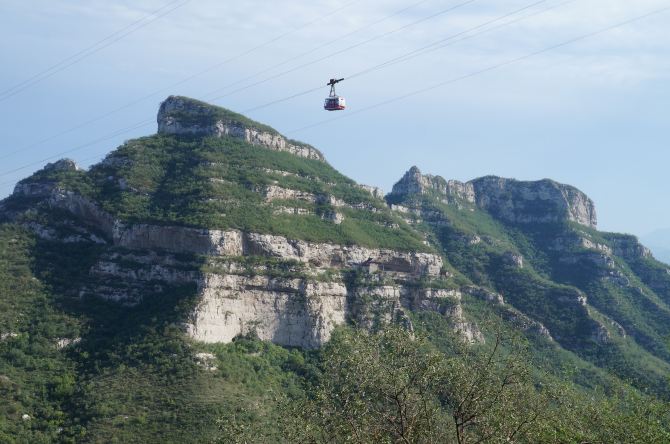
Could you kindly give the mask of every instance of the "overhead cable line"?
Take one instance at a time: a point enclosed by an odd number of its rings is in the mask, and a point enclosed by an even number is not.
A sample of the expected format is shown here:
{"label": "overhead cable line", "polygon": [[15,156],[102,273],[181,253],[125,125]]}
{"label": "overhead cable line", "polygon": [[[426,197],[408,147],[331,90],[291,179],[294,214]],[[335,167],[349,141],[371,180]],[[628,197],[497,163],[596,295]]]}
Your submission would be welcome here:
{"label": "overhead cable line", "polygon": [[[77,159],[77,163],[80,164],[84,163],[90,160],[100,158],[100,157],[105,155],[105,153],[108,153],[108,149],[104,147],[104,151],[97,152],[96,154]],[[1,187],[15,183],[15,180],[7,181],[0,183],[0,187]],[[101,140],[95,140],[97,141],[93,143],[99,142]]]}
{"label": "overhead cable line", "polygon": [[111,45],[129,35],[145,27],[190,2],[192,0],[174,0],[138,20],[115,32],[44,70],[37,73],[25,80],[1,92],[0,93],[0,102],[4,101],[14,96],[40,82],[60,72]]}
{"label": "overhead cable line", "polygon": [[406,29],[463,7],[480,0],[468,0],[434,13],[405,25],[398,27],[357,43],[311,61],[302,64],[290,69],[237,89],[225,94],[209,98],[208,100],[216,100],[227,97],[285,75],[302,69],[306,67],[361,46]]}
{"label": "overhead cable line", "polygon": [[301,53],[286,60],[229,84],[216,89],[206,94],[207,95],[215,94],[228,88],[252,79],[258,76],[298,59],[318,51],[337,42],[378,24],[387,20],[430,0],[421,0],[365,25],[357,28],[338,37],[321,44],[305,52]]}
{"label": "overhead cable line", "polygon": [[[324,85],[320,85],[313,88],[279,99],[242,111],[244,113],[260,109],[298,97],[322,89]],[[534,5],[547,1],[548,0],[541,0],[532,3],[526,6],[487,22],[489,24],[500,20],[513,14],[527,9]],[[46,160],[50,160],[60,156],[60,155],[69,153],[75,150],[68,150],[68,151],[51,156],[51,157],[40,162],[36,162],[23,166],[16,170],[0,174],[1,177],[16,171],[21,170],[40,163]],[[139,123],[140,127],[145,126],[152,122],[152,118]],[[104,139],[106,140],[115,137],[119,133],[115,132]],[[137,127],[133,126],[128,129],[121,130],[121,134],[132,130]],[[85,148],[93,143],[79,146],[76,150]],[[569,0],[557,6],[560,6],[576,0]],[[469,30],[478,29],[483,25],[479,25]],[[541,12],[545,12],[549,9],[541,11]],[[439,41],[443,41],[447,39],[442,39]],[[527,18],[531,16],[531,15],[524,17]]]}
{"label": "overhead cable line", "polygon": [[285,134],[291,134],[299,132],[338,120],[350,117],[392,103],[448,85],[505,67],[577,42],[605,33],[624,26],[662,13],[670,10],[670,5],[636,17],[622,21],[612,25],[599,29],[542,49],[528,53],[522,56],[510,59],[470,73],[437,83],[428,87],[418,89],[396,97],[341,115],[332,119],[324,120],[289,131]]}
{"label": "overhead cable line", "polygon": [[[348,76],[347,80],[361,76],[373,71],[393,65],[400,62],[404,62],[431,51],[439,49],[459,41],[465,40],[495,29],[509,25],[536,15],[542,14],[548,11],[565,5],[576,0],[569,0],[545,9],[540,10],[530,15],[520,17],[516,19],[502,24],[497,27],[484,29],[483,31],[471,34],[474,31],[480,30],[492,24],[523,12],[548,1],[549,0],[539,0],[520,8],[487,21],[476,26],[456,33],[409,52]],[[459,37],[464,38],[453,41]]]}
{"label": "overhead cable line", "polygon": [[[331,119],[324,120],[289,131],[285,134],[291,134],[346,118],[392,103],[448,85],[499,69],[506,66],[523,61],[536,56],[607,32],[670,10],[670,5],[614,24],[536,51],[531,52],[522,56],[510,59],[482,69],[460,76],[423,88],[356,110],[350,112]],[[2,173],[1,176],[15,172],[60,156],[93,144],[103,140],[106,140],[140,127],[150,124],[154,120],[150,119],[142,122],[129,128],[115,132],[105,137],[39,161]]]}
{"label": "overhead cable line", "polygon": [[[65,135],[108,117],[133,106],[159,94],[172,89],[187,82],[214,70],[265,47],[289,35],[305,28],[317,22],[335,14],[348,7],[362,0],[353,0],[328,12],[259,44],[255,46],[188,76],[174,83],[132,101],[96,117],[85,121],[79,124],[20,148],[1,156],[0,159],[3,159],[50,141],[58,137]],[[418,3],[422,3],[428,0],[424,0]]]}
{"label": "overhead cable line", "polygon": [[[111,139],[119,135],[135,130],[153,123],[153,119],[148,119],[114,132],[90,142],[85,143],[68,150],[61,152],[40,160],[19,167],[2,173],[1,172],[0,177],[17,172],[35,165],[39,165],[45,162],[76,151],[86,148],[99,142]],[[231,61],[241,57],[270,44],[298,30],[308,26],[338,12],[345,8],[361,0],[352,0],[344,5],[335,9],[300,26],[277,36],[261,44],[251,48],[216,65],[211,66],[208,70],[213,69]],[[148,96],[144,96],[141,100],[156,94],[156,92]],[[79,127],[84,126],[86,123],[77,126]],[[23,151],[18,150],[13,153]]]}
{"label": "overhead cable line", "polygon": [[[361,76],[373,71],[384,68],[393,64],[406,61],[419,55],[422,55],[421,51],[440,43],[451,41],[457,37],[465,36],[457,41],[461,41],[469,39],[493,30],[498,29],[529,18],[549,11],[573,2],[577,0],[568,0],[550,7],[502,24],[496,27],[487,28],[478,32],[473,34],[468,34],[474,31],[529,9],[542,3],[544,3],[549,0],[538,0],[523,7],[492,19],[474,27],[459,32],[437,41],[388,60],[345,77],[346,80]],[[241,111],[245,113],[261,109],[322,89],[324,85],[320,85],[289,96],[285,97]],[[447,46],[446,44],[440,47]]]}

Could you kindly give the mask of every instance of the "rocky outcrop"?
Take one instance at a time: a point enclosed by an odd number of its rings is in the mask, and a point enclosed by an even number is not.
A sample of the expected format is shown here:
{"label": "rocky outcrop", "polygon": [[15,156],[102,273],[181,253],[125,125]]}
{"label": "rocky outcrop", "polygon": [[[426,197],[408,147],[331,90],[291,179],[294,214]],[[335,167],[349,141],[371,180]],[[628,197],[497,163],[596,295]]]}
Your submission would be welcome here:
{"label": "rocky outcrop", "polygon": [[373,197],[379,199],[384,199],[384,193],[382,189],[378,187],[360,184],[359,183],[358,187],[363,190],[367,192]]}
{"label": "rocky outcrop", "polygon": [[117,230],[118,222],[109,214],[102,210],[92,201],[76,193],[69,191],[65,191],[57,188],[53,190],[48,200],[49,205],[53,207],[65,210],[69,212],[88,224],[96,228],[111,237],[113,237],[113,233]]}
{"label": "rocky outcrop", "polygon": [[493,176],[487,176],[470,182],[474,188],[477,206],[508,222],[525,224],[534,223],[554,223],[566,221],[571,221],[594,228],[597,224],[595,207],[592,201],[583,193],[573,187],[548,180],[544,180],[529,182],[501,178]]}
{"label": "rocky outcrop", "polygon": [[310,203],[317,203],[317,196],[312,193],[304,191],[285,188],[275,185],[268,185],[254,190],[262,194],[267,202],[271,202],[275,200],[298,200]]}
{"label": "rocky outcrop", "polygon": [[555,238],[550,246],[551,249],[564,255],[568,255],[572,252],[585,249],[598,251],[607,254],[613,254],[611,247],[603,243],[594,241],[588,237],[575,232],[566,232],[560,236]]}
{"label": "rocky outcrop", "polygon": [[48,163],[44,168],[45,171],[80,171],[81,169],[75,161],[68,158],[64,158],[52,163]]}
{"label": "rocky outcrop", "polygon": [[453,180],[446,180],[439,176],[423,175],[417,167],[413,166],[393,187],[391,192],[388,196],[391,200],[396,197],[408,196],[418,194],[426,194],[431,192],[441,197],[443,201],[451,202],[457,200],[474,203],[475,201],[474,187],[469,183],[464,183]]}
{"label": "rocky outcrop", "polygon": [[469,343],[484,342],[484,336],[476,324],[468,321],[464,314],[461,302],[463,294],[461,290],[453,289],[420,288],[408,291],[412,298],[412,303],[408,305],[414,310],[432,311],[440,313],[449,321],[454,332],[458,334],[463,340]]}
{"label": "rocky outcrop", "polygon": [[215,371],[218,369],[215,364],[216,364],[216,357],[214,354],[205,352],[199,352],[194,355],[195,361],[200,366],[204,369],[208,371]]}
{"label": "rocky outcrop", "polygon": [[502,295],[482,287],[474,286],[466,286],[461,289],[463,293],[471,296],[477,299],[490,303],[496,307],[502,318],[509,322],[517,328],[525,332],[544,337],[546,339],[553,341],[553,337],[547,328],[540,322],[528,316],[505,302]]}
{"label": "rocky outcrop", "polygon": [[244,249],[242,232],[235,230],[224,231],[173,226],[161,226],[141,224],[126,226],[118,223],[112,234],[113,241],[115,245],[130,249],[154,249],[177,253],[188,253],[208,255],[233,255],[238,256],[244,254]]}
{"label": "rocky outcrop", "polygon": [[506,306],[501,314],[503,319],[505,319],[517,328],[525,332],[540,336],[551,341],[554,340],[549,330],[540,322],[535,320],[510,306]]}
{"label": "rocky outcrop", "polygon": [[82,242],[86,243],[105,244],[105,240],[82,227],[68,226],[73,232],[67,233],[60,232],[52,227],[43,225],[36,222],[28,222],[23,224],[23,226],[29,229],[40,238],[49,241],[56,241],[66,243],[78,243]]}
{"label": "rocky outcrop", "polygon": [[48,163],[38,174],[37,180],[23,180],[16,185],[13,191],[13,195],[27,197],[48,197],[57,187],[56,183],[52,180],[40,177],[60,172],[75,171],[81,171],[81,169],[74,160],[65,158],[52,163]]}
{"label": "rocky outcrop", "polygon": [[630,235],[609,235],[608,240],[612,247],[612,250],[614,254],[627,260],[634,260],[647,258],[651,258],[652,256],[651,250],[641,244],[637,238],[637,237]]}
{"label": "rocky outcrop", "polygon": [[0,333],[0,341],[3,341],[15,338],[19,336],[19,334],[14,332],[4,332]]}
{"label": "rocky outcrop", "polygon": [[32,197],[48,197],[56,187],[56,184],[49,182],[20,182],[15,185],[13,192],[13,196]]}
{"label": "rocky outcrop", "polygon": [[413,195],[432,194],[446,203],[470,203],[506,222],[524,224],[543,223],[552,223],[571,221],[594,228],[597,224],[595,205],[585,194],[573,187],[548,180],[526,182],[492,176],[488,176],[465,183],[452,180],[446,180],[438,176],[423,175],[417,167],[412,167],[393,187],[392,191],[387,197],[388,202],[396,204]]}
{"label": "rocky outcrop", "polygon": [[318,267],[333,267],[360,264],[368,260],[381,264],[385,270],[429,276],[438,276],[443,265],[441,257],[430,253],[410,252],[402,252],[386,249],[374,249],[358,246],[344,246],[326,243],[317,244],[299,240],[292,240],[279,236],[263,234],[251,233],[247,237],[247,254],[278,257],[305,262]]}
{"label": "rocky outcrop", "polygon": [[269,127],[257,123],[230,111],[188,98],[176,96],[170,96],[161,104],[157,118],[159,134],[174,135],[185,135],[207,137],[231,137],[239,139],[251,144],[260,146],[277,151],[282,151],[306,158],[324,161],[323,155],[312,146],[288,140]]}
{"label": "rocky outcrop", "polygon": [[[449,320],[455,331],[469,341],[479,340],[480,336],[475,325],[467,322],[460,307],[460,292],[416,287],[411,275],[389,272],[377,272],[368,274],[355,267],[320,269],[309,264],[282,258],[252,266],[239,256],[209,257],[204,268],[194,263],[186,262],[169,253],[158,254],[150,250],[132,252],[124,249],[119,252],[104,255],[90,270],[91,282],[97,283],[83,289],[79,295],[100,297],[126,305],[135,305],[149,294],[160,294],[171,285],[195,284],[197,288],[197,303],[185,327],[190,336],[204,342],[229,342],[236,336],[250,334],[284,345],[311,348],[318,347],[328,340],[333,329],[349,320],[360,327],[373,328],[386,322],[399,322],[412,326],[406,311],[410,309],[437,311]],[[354,283],[344,277],[350,272],[360,272],[360,282]]]}
{"label": "rocky outcrop", "polygon": [[523,268],[524,264],[523,256],[517,253],[510,251],[503,253],[503,260],[505,264],[518,268]]}
{"label": "rocky outcrop", "polygon": [[265,276],[251,276],[207,274],[202,283],[200,301],[187,328],[190,335],[195,339],[207,342],[229,342],[235,337],[241,334],[253,333],[261,339],[271,341],[282,345],[312,348],[318,347],[328,340],[334,327],[345,322],[347,290],[343,283],[333,283],[311,282],[305,279],[284,279]]}

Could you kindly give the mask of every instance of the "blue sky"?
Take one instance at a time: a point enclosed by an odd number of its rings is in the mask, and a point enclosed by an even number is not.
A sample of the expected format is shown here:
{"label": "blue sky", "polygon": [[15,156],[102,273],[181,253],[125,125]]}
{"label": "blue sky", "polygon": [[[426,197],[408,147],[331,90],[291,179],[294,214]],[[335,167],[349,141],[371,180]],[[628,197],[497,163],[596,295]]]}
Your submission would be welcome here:
{"label": "blue sky", "polygon": [[[466,75],[669,5],[670,0],[548,0],[506,20],[554,7],[546,12],[461,41],[419,57],[343,82],[339,92],[347,98],[350,109],[339,114],[322,111],[321,107],[327,88],[248,113],[250,117],[271,125],[291,137],[309,142],[322,150],[333,166],[358,181],[388,189],[413,164],[425,172],[463,181],[489,174],[526,180],[550,178],[579,187],[596,202],[601,229],[643,235],[670,227],[670,207],[667,203],[670,125],[667,112],[670,96],[670,11],[561,48],[358,114],[352,112],[428,86]],[[170,93],[206,99],[234,91],[234,87],[222,88],[266,69],[254,82],[304,64],[300,69],[212,102],[240,112],[315,87],[336,75],[344,77],[469,29],[535,2],[531,0],[475,0],[452,11],[395,32],[390,32],[466,0],[426,0],[380,23],[380,19],[418,2],[414,0],[306,0],[225,2],[214,0],[192,0],[165,16],[20,93],[0,101],[0,176],[0,197],[10,193],[14,183],[40,167],[40,161],[63,151],[86,167],[127,139],[155,132],[155,123],[95,143],[91,142],[155,116],[158,105]],[[9,88],[167,4],[169,0],[104,1],[29,0],[0,2],[0,91]],[[61,136],[53,136],[156,91],[160,92],[119,112]],[[259,45],[264,46],[174,88],[170,85]],[[273,70],[267,69],[333,40],[340,40]],[[345,4],[344,8],[323,20],[313,20]],[[309,63],[355,45],[360,45],[315,63]],[[294,131],[317,122],[325,122],[306,130]]]}

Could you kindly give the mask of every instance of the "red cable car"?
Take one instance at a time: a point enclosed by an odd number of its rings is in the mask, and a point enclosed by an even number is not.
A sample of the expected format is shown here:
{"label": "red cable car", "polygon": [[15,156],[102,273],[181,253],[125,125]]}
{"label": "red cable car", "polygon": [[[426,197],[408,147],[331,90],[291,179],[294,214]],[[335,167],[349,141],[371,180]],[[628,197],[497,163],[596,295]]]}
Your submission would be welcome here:
{"label": "red cable car", "polygon": [[337,95],[335,91],[335,84],[343,80],[343,78],[339,79],[330,79],[330,81],[326,84],[331,87],[329,97],[326,98],[324,102],[324,109],[328,111],[332,111],[345,110],[346,106],[345,98]]}

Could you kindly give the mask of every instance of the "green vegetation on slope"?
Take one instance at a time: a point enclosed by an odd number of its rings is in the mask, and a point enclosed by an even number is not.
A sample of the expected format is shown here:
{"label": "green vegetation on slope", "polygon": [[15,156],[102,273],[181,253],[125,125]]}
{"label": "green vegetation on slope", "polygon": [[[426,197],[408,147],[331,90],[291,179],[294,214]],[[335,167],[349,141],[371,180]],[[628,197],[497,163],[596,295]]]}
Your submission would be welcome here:
{"label": "green vegetation on slope", "polygon": [[[568,222],[561,223],[510,224],[500,220],[466,202],[445,203],[434,193],[393,198],[394,202],[422,210],[422,222],[416,226],[440,246],[450,264],[474,283],[493,289],[504,296],[506,302],[545,325],[559,344],[595,365],[634,383],[639,388],[665,394],[669,393],[666,381],[670,368],[667,344],[670,308],[645,283],[655,286],[660,295],[666,295],[665,268],[648,259],[629,261],[615,256],[613,265],[596,257],[600,253],[576,244],[555,248],[556,242],[564,239],[577,240],[584,236],[601,245],[608,245],[608,238],[614,236]],[[524,258],[522,267],[509,260],[510,255],[519,255]],[[618,325],[628,334],[624,338]]]}
{"label": "green vegetation on slope", "polygon": [[[218,431],[217,420],[228,413],[250,411],[259,406],[268,407],[252,416],[254,424],[270,426],[275,421],[274,394],[291,394],[299,390],[299,374],[305,373],[302,354],[269,344],[241,339],[229,345],[205,346],[188,341],[180,326],[194,302],[195,289],[190,286],[169,288],[159,295],[147,294],[144,302],[132,308],[94,298],[79,299],[73,283],[85,283],[91,262],[99,252],[96,248],[39,241],[23,229],[3,224],[0,229],[0,334],[0,440],[4,443],[96,442],[142,443],[153,442],[207,442],[216,438]],[[219,358],[217,371],[206,370],[196,362],[197,352],[212,352]],[[78,339],[68,345],[57,343],[63,339]]]}
{"label": "green vegetation on slope", "polygon": [[[60,187],[77,192],[99,203],[103,209],[124,221],[158,224],[173,224],[214,229],[236,229],[281,235],[291,238],[312,241],[420,251],[429,250],[415,231],[377,199],[325,163],[251,145],[234,138],[182,138],[167,136],[152,136],[128,142],[86,173],[71,171],[42,171],[22,182],[56,182]],[[296,204],[296,199],[283,197],[270,200],[265,197],[268,187],[296,190],[305,197]],[[292,214],[282,208],[303,208],[306,214]],[[339,225],[330,219],[340,212],[344,219]],[[8,204],[21,206],[21,197],[14,197]],[[30,207],[31,201],[24,201],[24,207]],[[335,207],[330,199],[340,203]]]}
{"label": "green vegetation on slope", "polygon": [[[523,341],[500,331],[486,345],[467,346],[441,332],[440,338],[449,350],[445,354],[426,338],[395,326],[373,334],[352,330],[341,330],[322,351],[316,375],[305,399],[289,406],[287,434],[292,442],[344,442],[367,443],[385,442],[426,443],[492,443],[587,442],[600,443],[623,442],[666,442],[670,437],[670,406],[638,394],[620,385],[608,394],[584,393],[551,378],[532,375]],[[244,442],[246,437],[234,442]]]}
{"label": "green vegetation on slope", "polygon": [[[346,393],[363,408],[390,388],[376,370],[396,369],[391,383],[417,379],[422,373],[421,363],[441,362],[437,369],[449,377],[445,380],[433,377],[435,369],[425,372],[428,391],[410,386],[411,396],[402,399],[414,404],[429,395],[431,432],[455,443],[454,412],[466,392],[461,389],[480,373],[474,372],[489,348],[474,348],[466,357],[445,319],[433,313],[416,314],[417,334],[429,333],[428,339],[419,346],[401,330],[381,329],[377,336],[345,329],[325,350],[307,354],[242,337],[230,344],[206,345],[187,341],[180,326],[194,303],[195,289],[190,286],[168,288],[160,294],[149,294],[137,307],[125,307],[91,298],[79,299],[71,283],[86,283],[88,269],[100,252],[100,247],[37,241],[23,229],[5,224],[0,232],[1,274],[3,285],[3,320],[18,335],[0,343],[3,399],[7,398],[0,434],[6,442],[238,442],[253,436],[254,442],[291,442],[297,435],[317,433],[316,442],[347,436],[359,437],[353,442],[368,442],[395,435],[373,413],[356,415],[355,424],[337,425],[352,412],[337,406],[331,392]],[[547,375],[535,380],[533,367],[517,367],[532,360],[525,358],[512,362],[506,358],[495,362],[514,364],[497,368],[477,388],[497,405],[475,410],[460,409],[458,417],[463,422],[473,411],[480,415],[475,428],[461,423],[462,442],[478,439],[489,430],[497,430],[492,439],[511,433],[517,421],[535,411],[532,406],[552,406],[545,418],[513,435],[518,442],[591,440],[595,442],[612,442],[627,433],[640,439],[667,438],[667,407],[622,388],[595,402],[584,394]],[[501,398],[494,396],[496,383],[510,368],[524,375]],[[272,261],[252,261],[247,265],[277,267],[279,273],[294,273],[291,264],[276,264]],[[382,348],[379,353],[368,354],[386,335],[396,335],[402,342]],[[198,364],[197,352],[215,355],[208,368]],[[59,350],[54,345],[61,337],[82,339]],[[366,391],[362,391],[356,376],[367,376]],[[583,422],[586,417],[597,419],[597,427]],[[416,427],[414,437],[424,436],[425,428]],[[183,258],[184,262],[198,264],[198,257]],[[20,419],[25,411],[32,419]],[[485,317],[486,307],[482,306],[480,316]],[[539,382],[548,388],[537,391]],[[410,442],[424,442],[421,437]]]}
{"label": "green vegetation on slope", "polygon": [[59,429],[67,420],[68,402],[76,387],[76,363],[56,347],[60,339],[78,337],[80,328],[77,318],[69,315],[57,307],[49,291],[32,273],[33,259],[29,253],[36,242],[23,230],[12,226],[2,225],[0,231],[0,442],[35,443],[54,442],[57,438]]}

